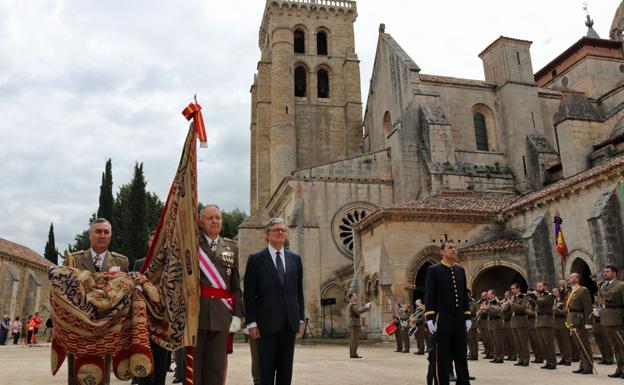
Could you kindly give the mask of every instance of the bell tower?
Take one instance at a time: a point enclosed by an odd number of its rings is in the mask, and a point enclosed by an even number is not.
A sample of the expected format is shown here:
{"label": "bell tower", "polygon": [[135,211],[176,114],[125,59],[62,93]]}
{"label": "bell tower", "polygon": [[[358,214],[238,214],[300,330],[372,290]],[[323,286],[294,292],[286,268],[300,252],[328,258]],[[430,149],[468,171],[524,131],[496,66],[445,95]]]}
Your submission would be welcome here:
{"label": "bell tower", "polygon": [[296,170],[329,162],[360,153],[362,149],[362,111],[359,61],[355,52],[354,35],[354,23],[357,17],[356,1],[316,0],[267,0],[259,34],[259,45],[261,56],[251,89],[252,106],[251,117],[251,215],[265,207],[282,180]]}

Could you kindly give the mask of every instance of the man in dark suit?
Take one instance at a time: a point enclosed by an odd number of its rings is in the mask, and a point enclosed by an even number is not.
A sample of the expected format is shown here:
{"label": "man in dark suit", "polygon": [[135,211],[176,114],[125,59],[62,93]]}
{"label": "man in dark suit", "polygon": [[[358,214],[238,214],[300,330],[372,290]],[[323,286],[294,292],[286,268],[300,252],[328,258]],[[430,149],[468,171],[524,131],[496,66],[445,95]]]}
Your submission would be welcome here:
{"label": "man in dark suit", "polygon": [[304,327],[304,302],[302,278],[303,272],[301,257],[284,249],[287,229],[284,220],[280,218],[273,218],[265,228],[268,247],[250,256],[247,262],[244,283],[245,316],[250,336],[259,340],[259,354],[262,385],[291,385],[293,360],[296,335],[302,334]]}
{"label": "man in dark suit", "polygon": [[457,259],[457,249],[455,243],[451,240],[447,240],[442,243],[441,255],[443,260],[438,264],[430,267],[427,272],[425,291],[425,316],[430,332],[435,334],[435,348],[437,353],[435,361],[437,380],[437,385],[449,385],[449,370],[452,360],[455,365],[458,385],[470,385],[467,361],[467,331],[471,326],[470,300],[467,291],[465,270],[456,263]]}

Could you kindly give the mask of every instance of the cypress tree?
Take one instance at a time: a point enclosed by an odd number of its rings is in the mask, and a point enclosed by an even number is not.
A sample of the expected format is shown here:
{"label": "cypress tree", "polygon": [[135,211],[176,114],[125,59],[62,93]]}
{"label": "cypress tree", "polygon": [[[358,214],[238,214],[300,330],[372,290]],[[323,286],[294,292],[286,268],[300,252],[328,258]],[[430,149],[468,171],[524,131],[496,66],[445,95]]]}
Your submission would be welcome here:
{"label": "cypress tree", "polygon": [[55,245],[55,240],[53,224],[52,222],[49,229],[48,239],[45,246],[44,254],[45,258],[51,262],[56,265],[58,264],[58,250]]}
{"label": "cypress tree", "polygon": [[143,164],[137,162],[135,165],[133,178],[130,185],[126,210],[122,240],[123,249],[130,262],[131,267],[135,260],[144,257],[147,250],[147,240],[148,236],[146,210],[147,206],[146,183],[143,171]]}
{"label": "cypress tree", "polygon": [[113,204],[114,200],[113,197],[112,162],[110,158],[109,158],[105,166],[105,170],[102,174],[102,179],[100,189],[99,201],[99,205],[97,213],[97,218],[104,218],[112,222],[113,214]]}

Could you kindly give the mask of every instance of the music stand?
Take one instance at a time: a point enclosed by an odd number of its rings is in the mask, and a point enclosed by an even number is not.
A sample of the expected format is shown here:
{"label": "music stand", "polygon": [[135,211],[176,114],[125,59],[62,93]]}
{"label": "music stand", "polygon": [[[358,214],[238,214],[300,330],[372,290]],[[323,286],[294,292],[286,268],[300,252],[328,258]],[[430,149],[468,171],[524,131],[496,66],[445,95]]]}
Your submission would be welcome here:
{"label": "music stand", "polygon": [[301,340],[301,345],[306,345],[306,336],[309,332],[309,340],[311,337],[312,343],[313,345],[317,345],[316,344],[311,328],[309,324],[309,318],[306,318],[305,321],[303,334]]}
{"label": "music stand", "polygon": [[330,337],[333,337],[334,330],[333,327],[333,315],[332,308],[331,306],[336,304],[336,298],[323,298],[325,299],[321,299],[321,304],[323,311],[323,336],[325,333],[325,306],[329,306],[330,307],[329,312],[330,310],[330,331],[329,333]]}

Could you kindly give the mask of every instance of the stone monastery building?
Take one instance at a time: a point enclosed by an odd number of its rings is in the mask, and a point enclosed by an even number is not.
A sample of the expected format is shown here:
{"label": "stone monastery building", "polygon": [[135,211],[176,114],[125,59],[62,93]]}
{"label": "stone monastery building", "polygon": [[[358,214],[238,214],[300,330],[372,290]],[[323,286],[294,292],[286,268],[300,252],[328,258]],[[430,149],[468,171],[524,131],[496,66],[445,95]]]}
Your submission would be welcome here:
{"label": "stone monastery building", "polygon": [[[251,218],[240,227],[239,238],[242,271],[248,254],[265,246],[264,226],[270,217],[283,216],[289,226],[289,248],[303,256],[306,313],[315,329],[329,332],[331,311],[334,332],[345,332],[347,294],[354,290],[373,305],[364,327],[369,336],[379,335],[392,316],[390,302],[409,303],[422,296],[427,267],[439,260],[439,244],[445,239],[454,239],[460,251],[460,263],[466,269],[469,288],[478,293],[492,287],[500,293],[513,282],[532,287],[541,279],[553,284],[572,271],[582,273],[584,284],[595,290],[594,280],[606,263],[624,267],[623,201],[620,185],[624,175],[624,1],[616,12],[609,38],[600,38],[587,18],[588,33],[536,72],[531,63],[530,41],[501,36],[481,51],[485,80],[463,79],[424,73],[381,24],[367,104],[362,105],[359,62],[354,43],[355,1],[313,0],[267,0],[259,34],[260,59],[251,89]],[[569,253],[563,261],[555,251],[554,218],[560,215]],[[321,299],[336,298],[336,306],[321,306]]]}

